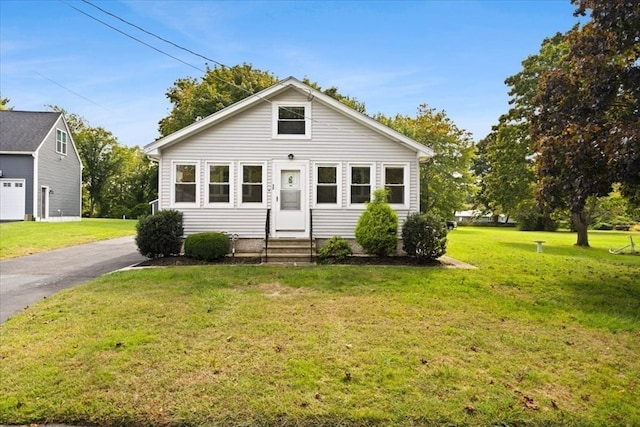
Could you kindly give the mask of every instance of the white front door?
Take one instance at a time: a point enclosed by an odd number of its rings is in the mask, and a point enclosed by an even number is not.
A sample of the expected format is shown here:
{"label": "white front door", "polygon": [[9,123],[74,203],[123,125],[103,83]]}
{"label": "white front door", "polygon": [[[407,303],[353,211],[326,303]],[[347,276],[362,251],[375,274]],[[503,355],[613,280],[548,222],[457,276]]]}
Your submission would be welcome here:
{"label": "white front door", "polygon": [[308,198],[307,171],[307,166],[306,162],[302,162],[286,161],[287,162],[274,162],[274,173],[273,177],[274,183],[273,202],[274,210],[274,225],[276,236],[283,237],[294,237],[306,235],[307,229],[307,202]]}

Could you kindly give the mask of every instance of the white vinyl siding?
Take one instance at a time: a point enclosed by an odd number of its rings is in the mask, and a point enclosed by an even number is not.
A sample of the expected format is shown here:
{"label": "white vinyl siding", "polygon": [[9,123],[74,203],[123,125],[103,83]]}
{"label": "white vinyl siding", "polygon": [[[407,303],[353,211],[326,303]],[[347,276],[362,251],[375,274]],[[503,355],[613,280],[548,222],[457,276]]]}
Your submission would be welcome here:
{"label": "white vinyl siding", "polygon": [[[233,170],[230,176],[230,189],[233,201],[228,208],[204,203],[181,207],[186,235],[206,231],[226,231],[239,234],[240,238],[264,238],[267,209],[272,208],[274,203],[272,190],[274,183],[273,170],[275,161],[288,161],[288,155],[293,154],[296,161],[310,161],[306,179],[307,206],[313,209],[313,232],[315,237],[326,238],[339,234],[352,239],[357,221],[365,204],[350,206],[349,165],[371,165],[372,191],[384,186],[383,167],[387,165],[406,165],[406,208],[396,209],[402,220],[410,212],[419,211],[418,178],[418,163],[414,151],[384,137],[319,102],[312,101],[311,140],[273,138],[273,104],[263,102],[207,129],[190,138],[163,149],[161,153],[159,198],[161,209],[172,208],[172,169],[174,163],[197,162],[201,171],[199,178],[198,200],[208,201],[208,163],[230,164]],[[321,206],[317,204],[316,174],[318,165],[338,165],[337,176],[339,184],[337,206]],[[263,165],[263,202],[259,204],[243,204],[241,199],[242,167],[244,165]],[[291,104],[303,104],[308,101],[305,95],[292,90],[274,98],[272,103]]]}

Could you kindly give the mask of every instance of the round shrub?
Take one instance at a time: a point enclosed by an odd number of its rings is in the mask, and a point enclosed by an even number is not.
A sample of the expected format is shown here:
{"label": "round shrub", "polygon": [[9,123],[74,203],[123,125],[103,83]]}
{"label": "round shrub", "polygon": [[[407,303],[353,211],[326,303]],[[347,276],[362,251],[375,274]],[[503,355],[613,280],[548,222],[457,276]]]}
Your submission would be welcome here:
{"label": "round shrub", "polygon": [[447,241],[447,228],[445,224],[432,215],[415,213],[408,216],[402,227],[403,248],[408,255],[420,258],[426,260],[434,260],[445,254]]}
{"label": "round shrub", "polygon": [[342,236],[335,235],[323,246],[319,249],[318,254],[321,259],[332,259],[336,260],[341,261],[345,260],[348,256],[352,255],[352,249],[348,241],[341,237]]}
{"label": "round shrub", "polygon": [[391,208],[387,202],[387,190],[383,189],[378,189],[373,192],[374,199],[366,205],[366,209],[359,218],[355,231],[356,242],[363,248],[365,252],[379,256],[383,256],[396,253],[397,249],[397,241],[398,219],[396,212]]}
{"label": "round shrub", "polygon": [[186,238],[184,246],[185,256],[206,261],[213,261],[224,257],[229,253],[230,247],[229,239],[226,234],[217,232],[204,232],[190,235]]}
{"label": "round shrub", "polygon": [[144,256],[151,258],[162,256],[178,255],[181,251],[183,230],[182,213],[175,210],[162,210],[154,215],[141,218],[136,225],[137,234],[135,239],[139,252]]}

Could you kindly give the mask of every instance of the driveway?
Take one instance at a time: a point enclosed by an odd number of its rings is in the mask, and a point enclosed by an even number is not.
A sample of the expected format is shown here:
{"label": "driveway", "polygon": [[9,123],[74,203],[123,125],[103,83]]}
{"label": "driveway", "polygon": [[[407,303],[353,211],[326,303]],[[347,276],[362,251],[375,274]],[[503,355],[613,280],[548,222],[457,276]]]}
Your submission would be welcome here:
{"label": "driveway", "polygon": [[61,290],[116,270],[133,265],[146,259],[138,253],[133,236],[129,236],[120,238],[65,248],[23,257],[0,261],[0,324],[4,322],[19,311],[40,300]]}

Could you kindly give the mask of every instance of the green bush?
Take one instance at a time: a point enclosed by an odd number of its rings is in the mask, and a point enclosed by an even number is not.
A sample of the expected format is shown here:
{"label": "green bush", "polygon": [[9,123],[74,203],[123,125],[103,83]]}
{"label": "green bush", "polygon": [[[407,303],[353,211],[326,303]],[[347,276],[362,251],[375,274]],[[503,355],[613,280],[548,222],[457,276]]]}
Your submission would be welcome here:
{"label": "green bush", "polygon": [[318,254],[321,259],[332,259],[336,260],[341,261],[345,259],[352,254],[352,249],[348,241],[341,237],[342,236],[335,235],[323,246],[319,249]]}
{"label": "green bush", "polygon": [[436,259],[445,254],[447,241],[447,226],[433,216],[426,214],[415,213],[408,216],[402,227],[403,248],[408,255],[427,260],[431,260]]}
{"label": "green bush", "polygon": [[356,242],[363,248],[365,252],[379,256],[383,256],[396,253],[397,249],[397,241],[398,219],[396,212],[391,208],[387,202],[387,190],[381,188],[374,191],[373,196],[373,200],[367,204],[366,209],[359,218],[355,231]]}
{"label": "green bush", "polygon": [[541,211],[534,206],[525,206],[520,209],[516,216],[518,229],[522,231],[547,231],[554,232],[558,230],[558,225],[556,221],[548,215],[543,214]]}
{"label": "green bush", "polygon": [[154,215],[141,218],[138,222],[136,227],[137,233],[135,240],[139,251],[142,255],[151,258],[162,256],[167,256],[179,254],[182,246],[182,236],[184,231],[182,219],[183,217],[182,213],[175,210],[162,210]]}
{"label": "green bush", "polygon": [[206,261],[211,261],[222,258],[228,254],[230,249],[229,237],[226,234],[217,232],[204,232],[190,235],[186,238],[184,246],[185,256]]}

